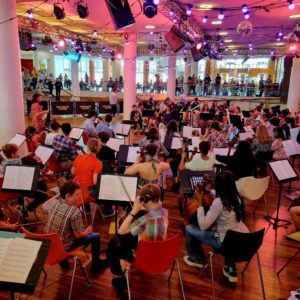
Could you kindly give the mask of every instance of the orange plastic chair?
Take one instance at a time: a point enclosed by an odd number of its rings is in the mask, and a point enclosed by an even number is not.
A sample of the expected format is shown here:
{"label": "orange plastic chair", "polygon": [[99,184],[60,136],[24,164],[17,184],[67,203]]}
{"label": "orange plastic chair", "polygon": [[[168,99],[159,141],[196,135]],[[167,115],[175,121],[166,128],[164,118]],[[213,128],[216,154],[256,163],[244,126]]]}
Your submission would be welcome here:
{"label": "orange plastic chair", "polygon": [[9,210],[11,213],[11,210],[9,206],[8,207],[8,202],[12,200],[18,199],[18,198],[22,197],[22,194],[17,193],[7,192],[2,191],[3,180],[5,179],[1,178],[0,179],[0,204],[2,201]]}
{"label": "orange plastic chair", "polygon": [[176,265],[178,272],[181,288],[183,299],[185,300],[185,296],[183,284],[181,274],[180,267],[177,258],[179,251],[179,240],[180,234],[176,234],[175,236],[169,239],[162,241],[140,241],[137,248],[136,253],[135,259],[132,265],[125,270],[125,274],[127,282],[128,294],[129,300],[131,300],[131,296],[129,282],[129,273],[131,266],[136,267],[144,273],[150,275],[157,275],[165,272],[171,269],[168,279],[170,281],[175,265]]}
{"label": "orange plastic chair", "polygon": [[[92,285],[90,281],[85,267],[81,261],[77,256],[79,248],[76,248],[71,251],[66,252],[58,234],[56,233],[44,234],[40,234],[32,233],[23,227],[21,227],[22,232],[24,233],[26,237],[31,238],[49,240],[51,241],[50,249],[49,250],[45,265],[51,266],[61,262],[67,259],[73,259],[74,263],[71,282],[68,297],[69,300],[71,299],[72,290],[75,276],[76,269],[78,263],[82,270],[87,286],[91,286]],[[43,289],[47,287],[46,285]]]}
{"label": "orange plastic chair", "polygon": [[87,132],[83,132],[82,135],[82,140],[85,146],[86,145],[87,145],[89,138],[87,134],[85,133]]}
{"label": "orange plastic chair", "polygon": [[54,173],[55,177],[59,180],[62,175],[63,174],[65,170],[61,167],[56,158],[53,154],[48,161],[47,165],[48,169]]}

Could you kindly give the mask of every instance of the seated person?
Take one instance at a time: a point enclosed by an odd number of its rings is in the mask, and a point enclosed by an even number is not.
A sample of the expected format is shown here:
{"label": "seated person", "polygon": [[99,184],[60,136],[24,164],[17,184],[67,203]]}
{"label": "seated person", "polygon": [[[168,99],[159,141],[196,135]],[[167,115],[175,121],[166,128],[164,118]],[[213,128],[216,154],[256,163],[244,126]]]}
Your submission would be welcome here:
{"label": "seated person", "polygon": [[296,206],[294,206],[290,208],[289,213],[290,211],[290,215],[296,229],[296,231],[300,231],[300,205]]}
{"label": "seated person", "polygon": [[96,111],[89,111],[87,117],[87,119],[85,120],[83,125],[84,131],[88,137],[97,137],[97,131],[96,133],[95,123],[96,119],[98,116],[98,112]]}
{"label": "seated person", "polygon": [[271,151],[274,151],[273,156],[272,158],[275,160],[286,159],[287,157],[287,155],[285,151],[283,146],[283,142],[285,139],[284,133],[282,128],[280,127],[276,127],[273,129],[274,141],[272,142]]}
{"label": "seated person", "polygon": [[[140,191],[139,196],[135,199],[132,210],[123,222],[118,231],[118,239],[113,238],[108,245],[107,257],[110,269],[114,276],[111,283],[118,289],[126,288],[126,280],[124,276],[124,272],[120,260],[126,260],[130,262],[134,261],[134,250],[137,246],[139,240],[146,240],[155,241],[164,240],[167,238],[168,218],[168,211],[162,207],[160,200],[160,186],[153,184],[146,184]],[[146,213],[137,219],[137,215],[142,211]]]}
{"label": "seated person", "polygon": [[70,123],[63,123],[61,126],[62,131],[62,135],[58,135],[54,137],[53,142],[53,144],[54,154],[58,162],[63,169],[67,171],[71,170],[73,163],[74,160],[78,154],[76,148],[73,141],[69,136],[70,133],[72,128],[71,127]]}
{"label": "seated person", "polygon": [[52,146],[53,144],[53,140],[55,136],[59,135],[60,129],[60,124],[58,122],[54,121],[52,121],[50,125],[51,132],[50,132],[46,135],[44,143],[46,144],[44,145]]}
{"label": "seated person", "polygon": [[79,184],[67,180],[60,188],[60,194],[61,198],[58,203],[53,202],[54,205],[49,209],[49,215],[45,230],[45,233],[58,233],[67,252],[79,246],[91,244],[92,262],[91,271],[94,273],[98,273],[105,266],[105,262],[99,258],[100,252],[100,234],[93,232],[92,226],[85,227],[80,210],[75,204],[75,202],[80,202],[82,194]]}
{"label": "seated person", "polygon": [[101,132],[107,132],[110,137],[114,137],[114,133],[111,127],[110,128],[110,124],[112,120],[112,116],[109,114],[108,113],[105,117],[105,121],[100,123],[96,126],[96,131],[98,135]]}
{"label": "seated person", "polygon": [[1,209],[0,210],[0,230],[11,231],[15,231],[17,227],[17,223],[13,224],[8,223],[10,222],[5,222],[4,220],[4,216]]}
{"label": "seated person", "polygon": [[130,119],[133,123],[133,127],[136,134],[137,128],[137,126],[138,124],[141,130],[143,127],[142,122],[143,122],[142,118],[142,114],[141,113],[136,105],[133,105],[132,107],[132,111],[130,113]]}
{"label": "seated person", "polygon": [[210,147],[210,143],[206,141],[203,141],[199,143],[200,156],[194,156],[197,154],[197,150],[192,152],[191,157],[188,162],[185,162],[186,158],[186,153],[185,148],[182,152],[181,157],[181,161],[179,165],[179,170],[203,171],[212,171],[215,161],[215,156],[213,153],[209,153]]}
{"label": "seated person", "polygon": [[[215,184],[216,197],[206,215],[204,214],[204,210],[202,202],[203,193],[196,190],[195,196],[199,203],[199,206],[197,212],[197,218],[199,227],[192,224],[186,227],[187,251],[188,256],[184,256],[184,261],[187,265],[200,268],[206,265],[205,254],[199,242],[205,243],[215,249],[220,249],[225,236],[228,230],[247,233],[248,229],[242,221],[245,213],[243,203],[238,194],[235,183],[235,178],[232,173],[227,171],[217,173]],[[237,275],[235,265],[236,264],[225,258],[225,265],[223,269],[223,273],[230,282],[237,282]],[[209,229],[216,222],[216,230]]]}
{"label": "seated person", "polygon": [[110,168],[113,169],[115,166],[115,159],[116,161],[115,155],[115,151],[106,145],[110,138],[109,134],[107,132],[103,131],[98,133],[98,136],[100,140],[100,143],[101,147],[98,153],[97,154],[97,158],[103,162],[104,161],[108,161],[109,163]]}
{"label": "seated person", "polygon": [[211,125],[210,130],[209,128],[207,135],[206,133],[206,138],[208,142],[212,145],[212,148],[221,147],[222,147],[226,144],[227,140],[226,136],[221,130],[219,122],[214,121]]}

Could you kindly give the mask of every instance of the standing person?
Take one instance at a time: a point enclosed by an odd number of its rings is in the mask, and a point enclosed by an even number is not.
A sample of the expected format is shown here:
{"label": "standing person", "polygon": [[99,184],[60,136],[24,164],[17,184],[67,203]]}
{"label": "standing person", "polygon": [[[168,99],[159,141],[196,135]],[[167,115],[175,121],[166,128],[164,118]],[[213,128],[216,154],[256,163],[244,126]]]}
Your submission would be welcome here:
{"label": "standing person", "polygon": [[109,102],[110,100],[111,111],[111,115],[114,117],[117,112],[117,109],[118,99],[116,91],[117,91],[117,87],[113,87],[112,91],[110,95],[110,99]]}
{"label": "standing person", "polygon": [[57,101],[61,100],[60,98],[61,92],[62,86],[63,88],[62,79],[61,81],[60,77],[58,77],[55,82],[56,96],[56,100],[59,100]]}
{"label": "standing person", "polygon": [[49,111],[47,110],[43,111],[42,107],[41,107],[40,103],[43,99],[41,94],[35,93],[32,98],[31,110],[30,114],[32,119],[32,126],[36,129],[37,133],[41,132],[44,129],[45,125],[45,120]]}
{"label": "standing person", "polygon": [[75,203],[80,202],[82,195],[80,187],[76,182],[66,181],[60,188],[60,194],[61,198],[59,202],[53,202],[53,206],[49,208],[49,216],[45,231],[47,233],[58,233],[67,252],[79,246],[91,244],[92,262],[91,271],[94,273],[99,273],[106,264],[103,260],[100,260],[100,234],[93,232],[92,226],[85,227],[80,210]]}
{"label": "standing person", "polygon": [[51,72],[48,76],[47,80],[48,90],[49,88],[49,93],[52,97],[53,94],[54,80],[53,74]]}
{"label": "standing person", "polygon": [[34,66],[31,72],[31,81],[30,86],[31,86],[33,90],[35,90],[37,85],[38,79],[38,75],[37,71],[35,67]]}
{"label": "standing person", "polygon": [[[200,244],[201,243],[207,244],[215,249],[220,249],[225,236],[228,230],[246,233],[249,232],[247,227],[242,221],[245,214],[243,203],[238,194],[235,183],[235,178],[231,172],[225,171],[217,174],[215,183],[216,197],[206,215],[205,215],[202,201],[203,195],[203,191],[196,191],[195,196],[199,203],[197,214],[198,226],[192,224],[186,227],[187,251],[188,256],[184,256],[184,261],[187,265],[200,268],[206,265],[205,254]],[[236,282],[238,281],[235,263],[228,260],[225,256],[225,265],[222,272],[229,282]],[[210,229],[211,225],[216,223],[216,230]]]}
{"label": "standing person", "polygon": [[259,82],[259,96],[262,97],[265,87],[265,82],[263,78],[263,75],[261,75]]}
{"label": "standing person", "polygon": [[84,131],[87,135],[89,137],[97,137],[97,134],[95,124],[96,119],[98,116],[98,112],[96,111],[89,111],[88,114],[87,119],[85,120],[83,125]]}
{"label": "standing person", "polygon": [[215,79],[215,91],[217,96],[218,96],[220,92],[221,82],[221,77],[218,73]]}
{"label": "standing person", "polygon": [[204,78],[204,85],[203,96],[206,95],[210,94],[209,93],[210,86],[211,80],[210,76],[207,74],[206,75]]}

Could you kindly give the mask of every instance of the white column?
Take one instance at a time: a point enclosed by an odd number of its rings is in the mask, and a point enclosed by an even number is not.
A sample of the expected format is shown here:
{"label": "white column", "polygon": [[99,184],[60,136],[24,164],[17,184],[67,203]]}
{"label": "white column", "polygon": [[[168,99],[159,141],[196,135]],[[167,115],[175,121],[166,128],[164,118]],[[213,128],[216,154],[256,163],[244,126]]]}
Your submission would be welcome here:
{"label": "white column", "polygon": [[80,100],[80,96],[79,79],[79,67],[78,65],[79,63],[75,61],[71,61],[71,73],[72,87],[71,91],[72,95],[73,95],[72,100]]}
{"label": "white column", "polygon": [[299,110],[300,96],[300,86],[299,82],[300,74],[300,58],[294,58],[293,60],[293,64],[291,72],[290,82],[289,87],[287,105],[288,109],[292,112],[298,112]]}
{"label": "white column", "polygon": [[198,61],[194,62],[196,61],[193,61],[192,64],[191,70],[192,68],[191,73],[193,76],[194,74],[197,79],[198,77]]}
{"label": "white column", "polygon": [[116,60],[112,62],[112,78],[114,81],[117,77],[118,80],[121,74],[121,64],[119,60]]}
{"label": "white column", "polygon": [[184,84],[183,86],[185,94],[188,94],[188,86],[187,81],[188,83],[188,77],[191,76],[191,59],[192,58],[188,57],[186,63],[185,61],[184,74]]}
{"label": "white column", "polygon": [[103,59],[103,86],[102,91],[107,91],[107,85],[109,78],[109,63],[108,59]]}
{"label": "white column", "polygon": [[48,68],[47,72],[48,74],[52,73],[55,78],[55,66],[54,57],[53,53],[50,53],[49,56],[48,64]]}
{"label": "white column", "polygon": [[129,33],[129,44],[124,44],[124,93],[123,106],[124,108],[123,119],[128,121],[130,117],[130,113],[132,109],[132,105],[136,102],[136,60],[137,48],[136,33]]}
{"label": "white column", "polygon": [[18,31],[18,19],[14,17],[17,15],[16,8],[16,0],[8,0],[4,1],[1,1],[0,20],[3,21],[13,18],[13,20],[4,23],[0,25],[0,40],[3,42],[0,48],[0,89],[1,93],[0,106],[0,118],[1,122],[0,147],[6,143],[18,132],[24,132],[25,126],[24,109],[21,74],[20,51]]}
{"label": "white column", "polygon": [[168,58],[168,71],[167,90],[167,96],[172,100],[176,99],[175,98],[176,79],[176,55],[170,55]]}

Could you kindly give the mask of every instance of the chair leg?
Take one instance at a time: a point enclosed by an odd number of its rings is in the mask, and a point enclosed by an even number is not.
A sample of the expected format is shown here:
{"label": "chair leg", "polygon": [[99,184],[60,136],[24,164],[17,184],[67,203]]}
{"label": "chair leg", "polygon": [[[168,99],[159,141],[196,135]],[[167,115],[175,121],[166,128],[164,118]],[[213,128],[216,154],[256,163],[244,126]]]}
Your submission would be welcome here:
{"label": "chair leg", "polygon": [[86,286],[92,286],[92,283],[89,278],[87,272],[86,268],[84,267],[80,259],[77,259],[78,262],[83,274],[85,278]]}
{"label": "chair leg", "polygon": [[257,251],[256,255],[258,263],[259,272],[261,285],[263,295],[263,299],[265,300],[266,298],[266,296],[264,286],[263,277],[261,267],[260,258],[258,253]]}
{"label": "chair leg", "polygon": [[300,247],[293,256],[288,260],[276,274],[278,277],[280,274],[291,261],[299,254],[300,250]]}
{"label": "chair leg", "polygon": [[44,267],[43,268],[42,270],[45,276],[46,277],[47,277],[47,273]]}
{"label": "chair leg", "polygon": [[170,281],[174,268],[176,261],[177,260],[174,260],[171,268],[170,273],[168,277],[168,281]]}
{"label": "chair leg", "polygon": [[71,297],[73,285],[75,276],[76,269],[77,265],[78,259],[77,257],[73,257],[74,263],[73,271],[72,276],[70,287],[68,296],[68,300],[71,300]]}
{"label": "chair leg", "polygon": [[129,285],[129,268],[127,268],[124,273],[125,275],[127,286],[128,296],[128,300],[131,300],[130,283]]}
{"label": "chair leg", "polygon": [[248,267],[252,259],[252,257],[247,263],[242,272],[240,273],[243,275]]}
{"label": "chair leg", "polygon": [[212,283],[213,297],[214,300],[216,299],[215,288],[214,280],[213,265],[213,258],[214,252],[210,252],[209,254],[209,258],[211,271],[211,279]]}
{"label": "chair leg", "polygon": [[[176,264],[178,272],[180,282],[181,288],[183,299],[183,300],[187,299],[185,297],[185,294],[183,284],[181,273],[179,263],[177,259],[176,258],[174,262],[176,263]],[[174,268],[174,263],[173,266]]]}

